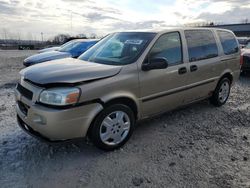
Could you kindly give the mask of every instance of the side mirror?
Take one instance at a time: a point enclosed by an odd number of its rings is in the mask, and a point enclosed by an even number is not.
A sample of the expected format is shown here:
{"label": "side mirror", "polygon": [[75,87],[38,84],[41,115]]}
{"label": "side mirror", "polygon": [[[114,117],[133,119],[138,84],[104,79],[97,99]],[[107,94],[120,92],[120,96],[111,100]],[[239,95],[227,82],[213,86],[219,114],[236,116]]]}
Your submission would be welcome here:
{"label": "side mirror", "polygon": [[154,59],[149,59],[147,63],[143,63],[142,65],[142,69],[143,71],[147,71],[157,69],[166,69],[168,67],[168,63],[166,59],[164,58],[152,58]]}

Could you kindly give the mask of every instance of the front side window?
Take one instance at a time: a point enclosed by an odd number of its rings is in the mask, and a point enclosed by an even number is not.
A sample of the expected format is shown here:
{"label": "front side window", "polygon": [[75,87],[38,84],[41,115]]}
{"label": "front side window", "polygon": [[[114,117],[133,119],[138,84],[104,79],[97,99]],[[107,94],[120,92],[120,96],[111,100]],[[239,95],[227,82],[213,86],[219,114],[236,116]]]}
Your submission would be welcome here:
{"label": "front side window", "polygon": [[218,49],[214,36],[212,32],[208,30],[187,30],[186,32],[185,30],[185,35],[187,42],[189,58],[189,61],[192,62],[207,59],[215,57],[219,56],[218,55]]}
{"label": "front side window", "polygon": [[174,32],[172,33],[168,33],[161,36],[156,42],[151,50],[149,55],[149,59],[160,58],[164,58],[168,61],[168,65],[170,66],[180,64],[182,63],[182,49],[181,38],[179,32]]}
{"label": "front side window", "polygon": [[240,50],[239,49],[237,41],[232,33],[225,31],[217,31],[218,34],[224,51],[224,55],[225,54],[227,55],[236,53]]}
{"label": "front side window", "polygon": [[95,62],[95,63],[115,65],[123,65],[132,63],[136,61],[142,53],[147,46],[152,40],[156,35],[156,33],[133,32],[122,32],[120,33],[116,33],[109,35],[103,39],[90,49],[88,50],[79,57],[79,59],[86,61]]}

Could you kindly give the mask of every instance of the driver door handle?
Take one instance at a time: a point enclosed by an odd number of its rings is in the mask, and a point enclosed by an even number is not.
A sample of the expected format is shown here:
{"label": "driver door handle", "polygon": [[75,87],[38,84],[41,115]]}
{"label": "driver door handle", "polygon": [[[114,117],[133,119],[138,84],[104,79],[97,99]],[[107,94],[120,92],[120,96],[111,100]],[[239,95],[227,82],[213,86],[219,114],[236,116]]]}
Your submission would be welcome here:
{"label": "driver door handle", "polygon": [[180,69],[179,67],[178,73],[181,75],[187,73],[187,68],[185,67],[181,67]]}

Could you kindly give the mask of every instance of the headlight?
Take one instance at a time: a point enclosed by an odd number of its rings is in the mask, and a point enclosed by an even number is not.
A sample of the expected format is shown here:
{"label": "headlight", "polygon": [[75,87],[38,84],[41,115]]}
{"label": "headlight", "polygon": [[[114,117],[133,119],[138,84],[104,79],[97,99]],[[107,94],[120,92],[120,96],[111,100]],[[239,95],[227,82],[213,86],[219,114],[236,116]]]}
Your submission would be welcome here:
{"label": "headlight", "polygon": [[43,103],[44,104],[59,106],[63,106],[75,104],[77,103],[80,95],[80,89],[78,88],[53,88],[49,89],[42,91],[39,98],[39,102]]}

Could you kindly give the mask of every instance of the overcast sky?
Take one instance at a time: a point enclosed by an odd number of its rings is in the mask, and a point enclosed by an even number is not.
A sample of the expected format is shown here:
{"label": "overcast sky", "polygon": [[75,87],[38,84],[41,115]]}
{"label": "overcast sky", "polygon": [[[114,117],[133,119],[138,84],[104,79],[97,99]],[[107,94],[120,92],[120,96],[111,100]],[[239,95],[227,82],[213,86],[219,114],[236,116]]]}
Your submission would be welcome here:
{"label": "overcast sky", "polygon": [[[43,38],[47,39],[59,33],[66,33],[75,35],[82,33],[88,34],[95,33],[100,36],[114,31],[129,30],[148,30],[165,28],[169,26],[180,26],[185,24],[206,21],[220,23],[238,23],[247,18],[250,20],[250,0],[160,0],[0,0],[0,39],[9,36],[24,39],[30,38],[35,39],[41,39],[41,32],[45,33]],[[71,25],[71,17],[72,19],[72,28]]]}

